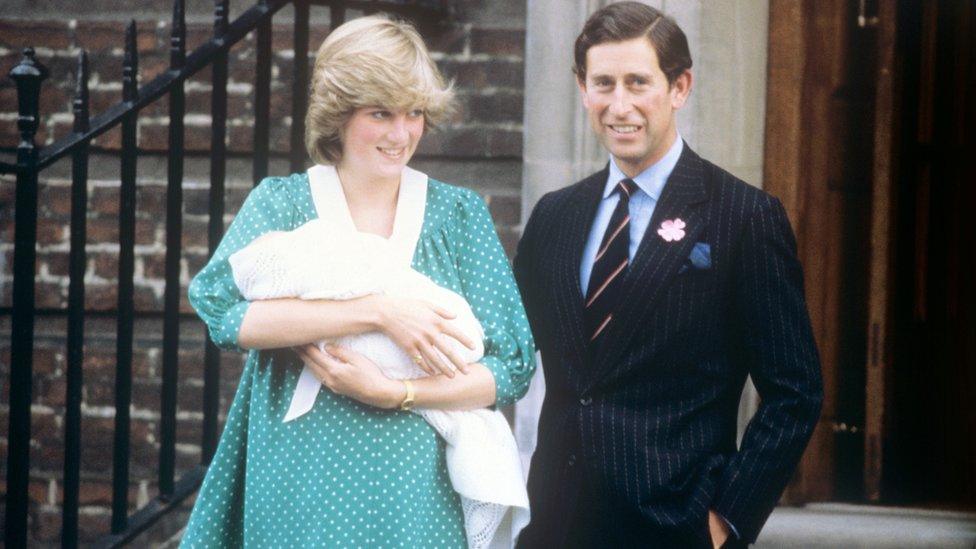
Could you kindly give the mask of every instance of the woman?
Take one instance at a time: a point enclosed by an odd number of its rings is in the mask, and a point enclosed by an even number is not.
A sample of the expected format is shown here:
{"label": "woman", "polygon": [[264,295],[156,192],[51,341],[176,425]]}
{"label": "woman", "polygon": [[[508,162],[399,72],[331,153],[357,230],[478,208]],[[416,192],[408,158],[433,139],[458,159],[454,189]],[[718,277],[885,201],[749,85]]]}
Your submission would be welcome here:
{"label": "woman", "polygon": [[[405,168],[425,130],[446,116],[452,97],[416,32],[407,24],[370,16],[341,25],[323,43],[316,56],[305,143],[317,167],[308,173],[264,180],[248,197],[209,264],[194,278],[189,300],[208,325],[212,339],[223,348],[251,350],[217,452],[202,487],[182,542],[188,546],[359,546],[460,547],[466,544],[461,508],[447,473],[443,443],[422,417],[396,410],[411,407],[462,409],[511,404],[525,392],[534,368],[534,346],[515,285],[486,207],[475,193],[434,181]],[[228,258],[257,238],[271,231],[290,231],[319,216],[389,240],[417,272],[466,298],[485,330],[484,359],[465,365],[444,336],[472,343],[449,324],[452,313],[421,301],[377,295],[344,301],[285,299],[247,302],[234,284]],[[376,330],[387,335],[432,376],[407,383],[386,378],[375,364],[344,348],[321,352],[312,342]],[[297,420],[281,423],[305,361],[328,390],[320,391],[312,411]]]}

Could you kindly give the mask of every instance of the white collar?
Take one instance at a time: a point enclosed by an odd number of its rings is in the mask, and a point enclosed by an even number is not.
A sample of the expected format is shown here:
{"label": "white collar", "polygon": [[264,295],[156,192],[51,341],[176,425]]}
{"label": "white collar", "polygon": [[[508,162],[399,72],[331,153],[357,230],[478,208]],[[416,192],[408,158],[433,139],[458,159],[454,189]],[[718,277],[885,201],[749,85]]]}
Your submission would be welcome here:
{"label": "white collar", "polygon": [[[683,140],[679,134],[669,150],[659,161],[645,169],[633,179],[639,188],[656,201],[660,198],[661,193],[670,175],[673,171],[680,157],[683,147]],[[609,172],[603,195],[604,199],[611,195],[619,181],[628,177],[618,166],[612,154],[610,157]]]}
{"label": "white collar", "polygon": [[[428,181],[428,175],[405,166],[402,170],[393,229],[388,241],[392,244],[396,261],[407,266],[411,264],[424,219]],[[315,165],[307,170],[313,202],[319,218],[331,224],[339,231],[357,231],[349,210],[345,195],[335,167],[330,165]]]}

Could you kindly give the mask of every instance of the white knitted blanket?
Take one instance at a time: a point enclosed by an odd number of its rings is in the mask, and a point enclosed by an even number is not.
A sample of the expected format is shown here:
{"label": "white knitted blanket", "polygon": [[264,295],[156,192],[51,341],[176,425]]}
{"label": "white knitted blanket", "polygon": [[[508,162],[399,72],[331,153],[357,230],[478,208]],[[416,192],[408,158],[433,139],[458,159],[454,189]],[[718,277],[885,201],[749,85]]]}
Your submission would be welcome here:
{"label": "white knitted blanket", "polygon": [[[334,225],[317,218],[292,231],[269,233],[229,257],[235,281],[244,298],[250,300],[285,298],[346,300],[377,293],[429,301],[458,315],[451,322],[478,344],[474,352],[452,338],[448,338],[457,353],[470,363],[480,360],[484,353],[483,330],[466,300],[456,293],[441,287],[408,266],[395,264],[388,242],[378,236],[349,231],[337,236]],[[528,522],[529,510],[517,447],[507,421],[499,411],[484,408],[468,411],[421,409],[414,410],[429,423],[446,442],[446,462],[453,487],[461,499],[468,545],[472,548],[511,546],[510,536]],[[335,339],[332,343],[362,354],[378,365],[385,375],[394,379],[412,379],[427,376],[425,372],[415,365],[407,354],[383,333],[372,332]],[[310,411],[322,385],[306,365],[301,375],[284,421],[291,421]],[[327,341],[318,343],[323,350]]]}

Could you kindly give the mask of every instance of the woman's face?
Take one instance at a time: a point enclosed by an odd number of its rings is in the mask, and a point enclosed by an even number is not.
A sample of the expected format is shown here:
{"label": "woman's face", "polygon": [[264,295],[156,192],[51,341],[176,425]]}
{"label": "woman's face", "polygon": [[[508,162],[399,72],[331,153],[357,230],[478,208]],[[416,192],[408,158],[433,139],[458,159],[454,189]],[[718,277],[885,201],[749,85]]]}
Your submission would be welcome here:
{"label": "woman's face", "polygon": [[342,157],[340,164],[343,168],[364,172],[375,178],[398,178],[415,151],[418,143],[423,134],[425,122],[423,109],[397,110],[378,107],[357,108],[345,126],[342,137]]}

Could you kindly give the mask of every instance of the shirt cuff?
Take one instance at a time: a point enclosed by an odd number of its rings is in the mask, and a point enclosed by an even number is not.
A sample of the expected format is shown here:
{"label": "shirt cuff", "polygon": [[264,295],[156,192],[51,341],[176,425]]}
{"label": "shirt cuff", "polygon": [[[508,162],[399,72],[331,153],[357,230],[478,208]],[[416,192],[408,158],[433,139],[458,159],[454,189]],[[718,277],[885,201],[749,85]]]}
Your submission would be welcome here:
{"label": "shirt cuff", "polygon": [[480,361],[491,373],[495,382],[496,391],[494,407],[502,406],[506,406],[514,403],[514,387],[508,370],[503,360],[497,357],[490,356],[486,356]]}
{"label": "shirt cuff", "polygon": [[246,351],[239,346],[238,340],[239,334],[243,319],[250,305],[250,301],[241,301],[232,306],[224,315],[219,327],[219,333],[212,333],[212,338],[215,344],[222,349],[241,352]]}
{"label": "shirt cuff", "polygon": [[717,512],[716,513],[725,523],[728,527],[731,535],[737,540],[742,539],[738,532],[734,525],[727,519],[722,515]]}

